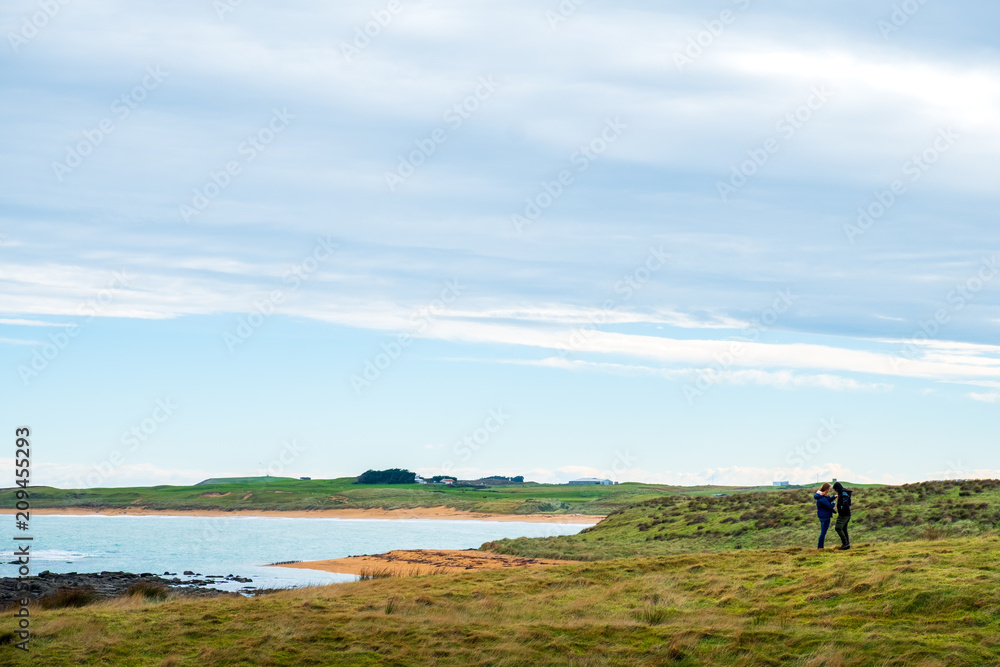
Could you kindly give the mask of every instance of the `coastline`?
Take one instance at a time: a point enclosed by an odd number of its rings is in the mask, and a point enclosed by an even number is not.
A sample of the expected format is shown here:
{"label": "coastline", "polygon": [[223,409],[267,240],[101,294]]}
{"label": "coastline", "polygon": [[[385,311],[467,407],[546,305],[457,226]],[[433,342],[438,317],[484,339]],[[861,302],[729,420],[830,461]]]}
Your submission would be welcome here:
{"label": "coastline", "polygon": [[381,554],[357,556],[335,559],[276,564],[270,566],[277,567],[316,570],[334,573],[359,575],[367,573],[377,572],[383,576],[407,576],[464,572],[472,570],[503,569],[518,567],[536,567],[573,564],[579,564],[579,561],[529,558],[484,552],[473,549],[461,550],[396,550]]}
{"label": "coastline", "polygon": [[[260,517],[283,518],[370,519],[397,520],[401,519],[446,520],[469,520],[513,522],[584,524],[596,524],[606,517],[598,515],[566,514],[535,514],[521,515],[473,512],[456,510],[445,506],[433,507],[397,509],[393,510],[360,508],[333,510],[177,510],[156,510],[139,507],[133,508],[31,508],[31,513],[39,515],[93,516],[167,516],[190,517]],[[18,510],[2,508],[0,514],[13,514]]]}

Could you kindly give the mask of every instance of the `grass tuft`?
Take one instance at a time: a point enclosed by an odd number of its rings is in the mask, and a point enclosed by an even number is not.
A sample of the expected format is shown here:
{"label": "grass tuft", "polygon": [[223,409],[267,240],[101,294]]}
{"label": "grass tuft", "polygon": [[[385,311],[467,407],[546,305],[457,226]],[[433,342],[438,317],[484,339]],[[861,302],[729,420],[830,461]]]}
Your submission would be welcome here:
{"label": "grass tuft", "polygon": [[171,595],[168,589],[165,585],[140,581],[127,589],[126,595],[138,597],[151,601],[162,601],[167,599]]}
{"label": "grass tuft", "polygon": [[360,581],[367,581],[392,578],[398,576],[399,576],[393,568],[385,567],[372,567],[370,568],[366,567],[361,569],[358,575]]}
{"label": "grass tuft", "polygon": [[100,600],[96,592],[89,588],[66,588],[39,599],[39,604],[42,609],[59,609],[73,607],[81,607],[92,604]]}
{"label": "grass tuft", "polygon": [[654,604],[650,604],[643,608],[641,608],[635,612],[635,617],[640,621],[652,626],[662,624],[672,617],[678,614],[678,610],[670,608],[658,606]]}

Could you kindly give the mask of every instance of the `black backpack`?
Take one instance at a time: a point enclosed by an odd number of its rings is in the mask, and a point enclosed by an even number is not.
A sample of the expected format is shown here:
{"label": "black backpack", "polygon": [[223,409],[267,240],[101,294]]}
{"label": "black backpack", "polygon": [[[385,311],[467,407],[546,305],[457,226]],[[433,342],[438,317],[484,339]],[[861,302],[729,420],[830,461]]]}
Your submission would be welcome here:
{"label": "black backpack", "polygon": [[851,512],[852,497],[851,492],[845,489],[839,494],[838,501],[838,511],[844,511]]}

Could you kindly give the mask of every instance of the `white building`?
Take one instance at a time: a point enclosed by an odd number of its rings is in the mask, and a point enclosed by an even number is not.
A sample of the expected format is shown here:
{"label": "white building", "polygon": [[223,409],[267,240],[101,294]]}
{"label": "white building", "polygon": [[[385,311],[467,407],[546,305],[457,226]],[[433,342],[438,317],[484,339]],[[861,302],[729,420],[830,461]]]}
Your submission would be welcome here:
{"label": "white building", "polygon": [[570,485],[611,485],[615,483],[610,480],[606,479],[590,478],[580,478],[582,479],[572,480],[567,483]]}

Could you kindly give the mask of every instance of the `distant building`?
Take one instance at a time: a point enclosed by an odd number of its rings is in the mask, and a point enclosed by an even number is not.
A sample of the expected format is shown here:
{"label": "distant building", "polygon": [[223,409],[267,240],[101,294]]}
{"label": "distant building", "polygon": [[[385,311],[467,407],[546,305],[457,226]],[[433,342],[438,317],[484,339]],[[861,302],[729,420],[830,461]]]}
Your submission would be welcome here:
{"label": "distant building", "polygon": [[570,485],[611,485],[615,483],[610,480],[606,479],[590,478],[580,478],[582,479],[572,480],[567,483]]}
{"label": "distant building", "polygon": [[772,484],[773,487],[786,487],[790,486],[790,482],[788,481],[774,481]]}
{"label": "distant building", "polygon": [[428,484],[427,480],[422,477],[418,475],[416,476],[415,477],[415,482],[418,484]]}

